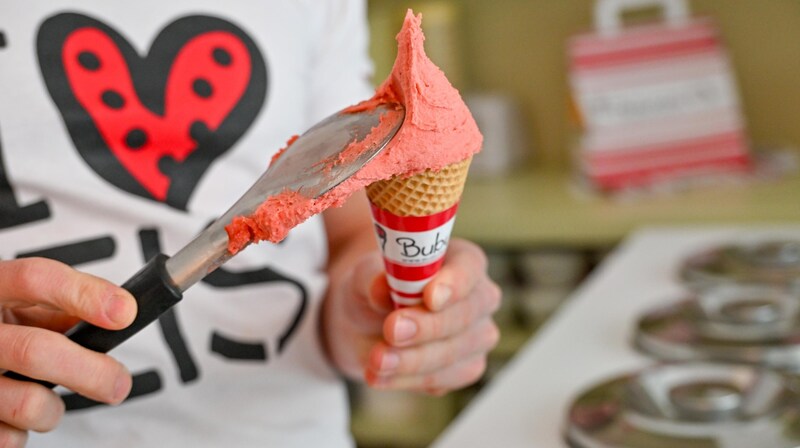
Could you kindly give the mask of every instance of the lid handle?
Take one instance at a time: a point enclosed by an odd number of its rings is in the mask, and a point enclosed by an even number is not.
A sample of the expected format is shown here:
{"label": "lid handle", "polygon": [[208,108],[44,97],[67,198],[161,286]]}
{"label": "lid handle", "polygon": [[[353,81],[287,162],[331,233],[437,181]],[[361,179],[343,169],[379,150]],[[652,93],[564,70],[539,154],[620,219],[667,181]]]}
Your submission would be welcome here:
{"label": "lid handle", "polygon": [[622,13],[628,10],[633,10],[656,6],[661,7],[664,19],[669,25],[681,25],[685,22],[689,15],[689,10],[687,0],[597,0],[595,4],[594,15],[595,28],[602,34],[614,34],[618,32],[622,29]]}

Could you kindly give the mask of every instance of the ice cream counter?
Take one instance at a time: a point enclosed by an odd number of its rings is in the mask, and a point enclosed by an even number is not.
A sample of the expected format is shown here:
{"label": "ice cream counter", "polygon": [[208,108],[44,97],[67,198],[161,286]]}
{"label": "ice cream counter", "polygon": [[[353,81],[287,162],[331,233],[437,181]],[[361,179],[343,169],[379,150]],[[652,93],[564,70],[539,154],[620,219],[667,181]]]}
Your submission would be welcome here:
{"label": "ice cream counter", "polygon": [[[739,243],[765,246],[745,254],[757,264],[773,270],[796,283],[800,269],[800,244],[777,248],[771,241],[800,241],[800,224],[789,227],[650,227],[635,232],[614,250],[562,307],[494,378],[433,444],[433,448],[535,447],[540,448],[621,446],[607,441],[619,437],[637,438],[649,447],[673,446],[714,447],[756,446],[773,447],[796,446],[800,431],[797,409],[785,414],[780,406],[797,402],[797,378],[783,369],[767,369],[753,361],[788,362],[800,369],[797,317],[798,301],[775,295],[738,303],[716,296],[706,308],[707,313],[721,312],[742,320],[721,319],[717,326],[704,329],[723,335],[706,335],[705,342],[724,336],[725,322],[758,324],[739,325],[732,336],[735,340],[720,345],[730,357],[745,356],[747,362],[731,364],[677,361],[666,363],[653,353],[660,351],[688,359],[701,353],[702,345],[693,344],[691,324],[685,322],[665,332],[649,334],[651,352],[642,349],[642,316],[665,307],[654,315],[660,319],[686,304],[680,300],[693,295],[692,282],[709,280],[699,270],[692,275],[690,260],[704,262],[705,253],[728,258],[730,250],[714,252],[715,248],[737,247]],[[766,328],[789,335],[769,334],[770,351],[734,348],[753,344],[754,330]],[[742,271],[732,261],[723,259],[711,266],[710,273]],[[639,426],[660,431],[689,431],[675,439],[647,434]],[[626,402],[639,402],[621,418],[619,393],[624,388]],[[769,312],[791,312],[790,327],[781,328],[782,321]],[[669,390],[650,394],[647,389],[672,382]],[[722,424],[722,431],[703,433]],[[674,424],[684,418],[690,425]],[[631,384],[623,385],[617,378],[624,378]],[[775,321],[779,326],[761,325]],[[752,355],[767,354],[762,360]],[[693,374],[699,381],[688,381]],[[564,438],[569,432],[571,445]],[[657,369],[669,365],[672,370]]]}

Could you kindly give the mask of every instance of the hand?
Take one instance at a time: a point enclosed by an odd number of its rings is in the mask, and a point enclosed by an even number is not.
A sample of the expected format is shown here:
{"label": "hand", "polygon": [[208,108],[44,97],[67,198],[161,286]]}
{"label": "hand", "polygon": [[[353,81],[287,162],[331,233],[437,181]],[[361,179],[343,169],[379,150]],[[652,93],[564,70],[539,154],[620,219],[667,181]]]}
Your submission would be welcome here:
{"label": "hand", "polygon": [[323,322],[333,360],[342,371],[352,377],[365,379],[368,384],[377,388],[419,391],[437,395],[472,384],[480,378],[485,370],[487,354],[499,341],[499,331],[491,317],[500,305],[501,291],[489,278],[486,272],[486,256],[475,244],[452,238],[442,269],[423,291],[423,305],[393,310],[380,255],[376,251],[362,258],[343,279],[332,279],[332,291]]}
{"label": "hand", "polygon": [[[118,404],[129,394],[133,379],[124,367],[111,357],[84,348],[70,341],[61,333],[82,319],[100,327],[112,330],[126,328],[136,316],[136,301],[127,291],[104,280],[75,270],[59,262],[36,258],[0,262],[0,371],[9,370],[34,378],[62,385],[89,398],[111,404]],[[49,431],[56,427],[64,412],[64,404],[60,397],[50,389],[36,383],[13,380],[0,375],[0,447],[23,447],[27,438],[27,431]]]}

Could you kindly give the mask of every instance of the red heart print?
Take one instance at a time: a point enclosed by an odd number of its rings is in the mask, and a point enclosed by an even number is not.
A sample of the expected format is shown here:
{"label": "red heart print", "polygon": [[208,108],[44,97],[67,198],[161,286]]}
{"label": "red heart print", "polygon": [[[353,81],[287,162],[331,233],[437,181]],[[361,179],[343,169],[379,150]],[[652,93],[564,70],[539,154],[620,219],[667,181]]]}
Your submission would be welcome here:
{"label": "red heart print", "polygon": [[195,186],[212,161],[227,150],[249,126],[263,103],[266,89],[266,67],[254,43],[237,27],[220,19],[198,16],[182,18],[166,27],[154,42],[147,58],[140,58],[124,38],[102,23],[85,16],[74,14],[61,14],[48,19],[40,29],[38,50],[43,73],[49,90],[60,110],[79,152],[102,177],[129,192],[184,209]]}

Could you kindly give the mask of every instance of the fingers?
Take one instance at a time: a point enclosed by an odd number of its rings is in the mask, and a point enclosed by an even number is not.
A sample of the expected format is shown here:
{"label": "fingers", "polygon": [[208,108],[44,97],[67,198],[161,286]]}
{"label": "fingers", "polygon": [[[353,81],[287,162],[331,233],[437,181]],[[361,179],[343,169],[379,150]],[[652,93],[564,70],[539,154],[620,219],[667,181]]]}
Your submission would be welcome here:
{"label": "fingers", "polygon": [[[82,347],[52,329],[58,329],[78,318],[107,329],[122,329],[132,322],[136,314],[136,301],[129,293],[105,280],[77,271],[62,263],[42,258],[28,258],[9,261],[0,261],[0,308],[3,312],[0,322],[0,370],[9,370],[29,377],[62,385],[88,398],[111,404],[118,404],[127,396],[132,385],[132,379],[126,369],[113,358]],[[22,447],[27,439],[27,431],[49,431],[57,425],[65,411],[63,401],[51,390],[39,384],[0,376],[0,447]]]}
{"label": "fingers", "polygon": [[0,422],[0,447],[5,448],[23,448],[27,441],[27,432]]}
{"label": "fingers", "polygon": [[60,310],[99,326],[110,329],[123,329],[132,322],[136,314],[136,303],[134,298],[125,290],[103,279],[77,271],[60,262],[41,258],[29,258],[10,261],[0,261],[0,305],[6,308],[22,307],[36,305]]}
{"label": "fingers", "polygon": [[[59,422],[65,410],[64,402],[58,395],[51,390],[38,384],[15,381],[4,377],[0,377],[0,403],[4,403],[0,410],[0,421],[19,430],[45,432],[54,429]],[[4,431],[0,427],[0,432]],[[4,446],[1,442],[0,446]]]}
{"label": "fingers", "polygon": [[487,317],[479,321],[458,337],[407,348],[400,348],[392,347],[387,344],[377,344],[370,354],[370,368],[379,376],[398,376],[431,373],[450,365],[457,364],[460,360],[487,353],[498,343],[500,335],[499,329],[491,319]]}
{"label": "fingers", "polygon": [[424,305],[399,309],[388,315],[383,326],[384,341],[375,345],[370,352],[364,376],[370,385],[380,388],[413,390],[439,394],[474,383],[485,371],[487,355],[499,340],[499,331],[491,316],[499,308],[502,294],[499,288],[488,276],[486,258],[482,250],[474,244],[453,239],[443,267],[422,293]]}
{"label": "fingers", "polygon": [[[128,394],[132,385],[130,374],[120,363],[110,357],[82,347],[69,340],[62,334],[39,328],[5,324],[0,325],[0,367],[32,378],[39,379],[62,385],[80,394],[92,399],[112,404],[120,403]],[[0,384],[1,393],[9,393],[6,389],[8,379],[4,377],[4,384]],[[30,385],[26,382],[15,381],[14,389]],[[0,400],[2,407],[7,407],[6,400]]]}
{"label": "fingers", "polygon": [[384,389],[408,390],[440,395],[451,390],[462,388],[473,384],[479,380],[486,368],[486,355],[475,355],[433,372],[401,376],[377,376],[371,373],[367,373],[367,382],[373,387]]}
{"label": "fingers", "polygon": [[405,347],[438,340],[453,336],[465,330],[476,321],[492,314],[499,308],[501,297],[500,289],[491,281],[486,278],[479,281],[466,299],[454,300],[450,305],[438,312],[430,312],[421,307],[414,307],[401,309],[389,315],[384,324],[384,338],[392,346]]}

